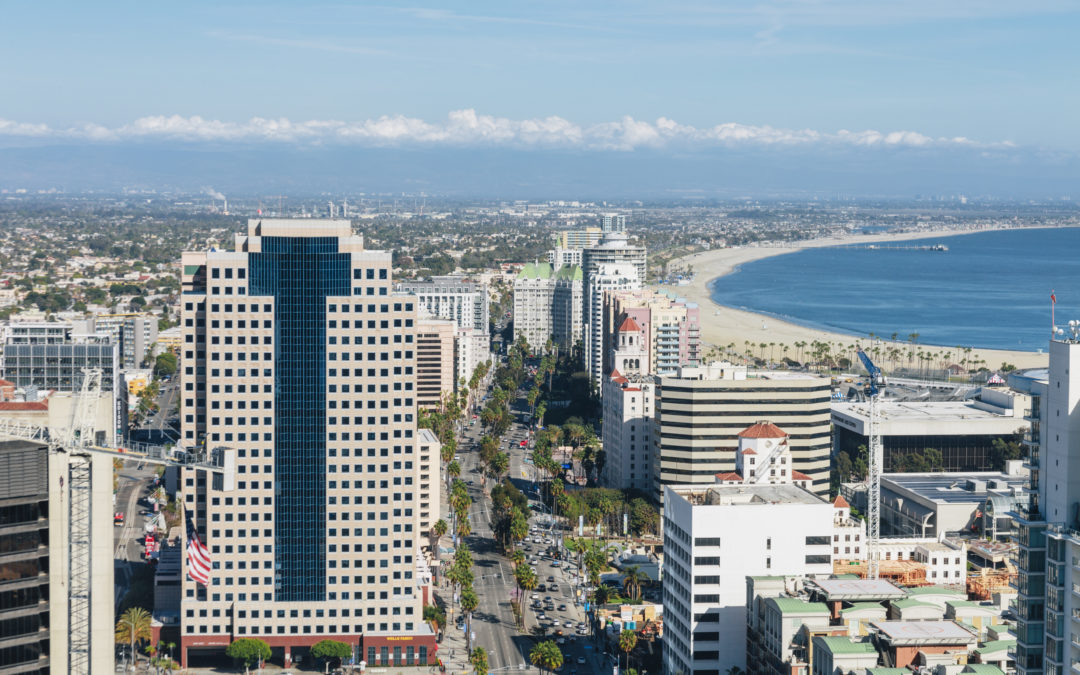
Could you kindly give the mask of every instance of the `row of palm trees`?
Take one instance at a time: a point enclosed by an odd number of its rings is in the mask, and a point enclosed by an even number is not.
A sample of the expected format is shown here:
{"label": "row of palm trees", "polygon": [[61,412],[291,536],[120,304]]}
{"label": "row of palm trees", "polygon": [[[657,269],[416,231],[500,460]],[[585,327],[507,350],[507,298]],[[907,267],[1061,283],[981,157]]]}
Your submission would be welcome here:
{"label": "row of palm trees", "polygon": [[777,362],[777,357],[788,358],[791,354],[795,362],[804,363],[804,359],[813,367],[836,367],[847,368],[857,363],[857,351],[862,347],[876,361],[889,364],[893,370],[902,367],[924,373],[943,371],[951,364],[959,365],[965,371],[975,370],[987,366],[987,362],[974,352],[972,347],[958,345],[952,348],[918,345],[919,333],[909,333],[904,341],[898,333],[893,333],[888,338],[871,333],[869,337],[870,344],[864,347],[859,342],[825,341],[821,340],[799,341],[789,344],[782,342],[754,342],[745,339],[741,351],[734,342],[708,350],[707,358],[726,358],[747,363],[753,360],[772,363]]}

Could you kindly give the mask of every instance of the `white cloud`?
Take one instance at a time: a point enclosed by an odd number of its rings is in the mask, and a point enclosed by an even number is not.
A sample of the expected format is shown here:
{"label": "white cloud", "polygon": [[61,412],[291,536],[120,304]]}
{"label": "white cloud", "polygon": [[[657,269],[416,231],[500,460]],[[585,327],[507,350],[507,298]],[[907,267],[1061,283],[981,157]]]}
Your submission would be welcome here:
{"label": "white cloud", "polygon": [[44,124],[28,124],[0,118],[0,136],[114,142],[134,140],[157,140],[203,142],[257,142],[331,145],[394,146],[398,145],[480,147],[550,148],[629,151],[637,149],[700,149],[710,147],[829,145],[868,148],[905,148],[962,147],[987,149],[1016,147],[1010,142],[977,142],[964,137],[933,137],[914,131],[840,130],[833,133],[809,129],[788,129],[728,122],[709,127],[693,127],[662,116],[653,123],[627,116],[615,121],[583,126],[557,116],[519,120],[480,114],[472,109],[452,111],[443,122],[432,122],[397,114],[359,121],[313,120],[295,122],[285,118],[254,118],[242,123],[176,115],[144,117],[115,128],[92,124],[57,129]]}

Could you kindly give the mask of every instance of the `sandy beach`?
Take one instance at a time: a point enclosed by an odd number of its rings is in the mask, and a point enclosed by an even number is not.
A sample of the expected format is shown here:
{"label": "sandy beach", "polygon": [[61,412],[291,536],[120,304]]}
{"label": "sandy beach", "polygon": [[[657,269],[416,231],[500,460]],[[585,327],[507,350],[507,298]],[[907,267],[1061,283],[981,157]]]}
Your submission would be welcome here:
{"label": "sandy beach", "polygon": [[[841,238],[826,238],[801,242],[796,245],[730,248],[702,252],[673,261],[672,265],[692,265],[696,277],[689,285],[677,287],[661,286],[656,288],[670,290],[700,306],[701,341],[714,346],[724,346],[734,343],[741,353],[747,340],[754,344],[765,342],[790,346],[788,354],[794,358],[795,343],[819,341],[848,345],[857,341],[868,346],[869,337],[818,330],[783,321],[776,318],[719,305],[711,300],[708,284],[714,279],[731,273],[741,264],[770,257],[780,256],[808,248],[849,244],[894,242],[915,239],[965,235],[989,230],[954,230],[875,235],[857,235]],[[1048,355],[1031,352],[975,348],[966,358],[985,361],[986,368],[997,369],[1005,362],[1020,368],[1030,368],[1048,365]],[[953,345],[941,347],[938,351],[954,349]]]}

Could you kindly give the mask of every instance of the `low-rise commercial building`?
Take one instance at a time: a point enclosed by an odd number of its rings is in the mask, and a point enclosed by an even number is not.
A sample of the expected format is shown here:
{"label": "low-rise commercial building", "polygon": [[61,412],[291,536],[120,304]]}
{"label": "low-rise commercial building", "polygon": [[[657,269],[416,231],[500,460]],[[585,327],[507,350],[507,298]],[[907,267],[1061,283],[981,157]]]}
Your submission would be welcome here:
{"label": "low-rise commercial building", "polygon": [[[1007,472],[884,474],[881,481],[881,534],[888,536],[908,536],[937,538],[941,535],[984,534],[983,510],[990,495],[994,493],[1019,496],[1022,492],[1028,476],[1018,460],[1009,463]],[[998,537],[1011,534],[1013,529],[1003,530],[1005,523],[995,518],[995,531]]]}
{"label": "low-rise commercial building", "polygon": [[[878,404],[880,432],[884,450],[884,464],[886,472],[903,472],[907,455],[922,454],[928,447],[941,452],[943,470],[949,472],[964,472],[996,470],[1002,468],[992,466],[991,449],[995,440],[1015,441],[1031,427],[1024,415],[1031,405],[1029,396],[995,388],[982,388],[975,398],[965,401],[883,401]],[[833,402],[832,409],[834,450],[855,457],[858,448],[869,444],[869,403]]]}

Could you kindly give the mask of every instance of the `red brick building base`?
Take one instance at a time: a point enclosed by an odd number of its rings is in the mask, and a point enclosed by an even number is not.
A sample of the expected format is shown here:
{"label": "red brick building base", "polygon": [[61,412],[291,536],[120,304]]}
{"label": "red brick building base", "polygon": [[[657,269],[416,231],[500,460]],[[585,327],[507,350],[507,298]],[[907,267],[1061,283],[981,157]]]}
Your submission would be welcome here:
{"label": "red brick building base", "polygon": [[[284,668],[292,667],[292,647],[310,647],[318,642],[327,639],[345,643],[351,646],[360,645],[359,655],[362,660],[367,660],[368,648],[375,647],[376,660],[381,658],[383,646],[387,649],[389,662],[368,663],[368,666],[406,665],[405,657],[408,647],[413,647],[414,659],[418,659],[420,646],[426,646],[428,662],[435,663],[437,646],[435,635],[410,636],[375,635],[365,638],[361,635],[326,634],[328,635],[270,635],[240,636],[259,639],[265,642],[272,648],[284,648]],[[219,648],[223,654],[235,636],[221,635],[184,635],[180,637],[179,660],[181,667],[188,667],[188,649]],[[401,659],[400,663],[394,663],[395,647],[400,648]],[[415,662],[414,665],[426,665]]]}

